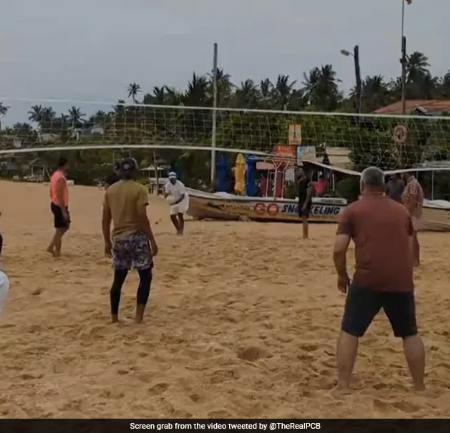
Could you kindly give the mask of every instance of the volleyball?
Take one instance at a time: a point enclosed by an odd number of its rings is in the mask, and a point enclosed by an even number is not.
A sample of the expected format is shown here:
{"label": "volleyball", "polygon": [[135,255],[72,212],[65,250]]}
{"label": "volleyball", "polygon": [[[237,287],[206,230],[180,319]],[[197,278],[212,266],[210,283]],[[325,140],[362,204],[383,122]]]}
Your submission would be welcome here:
{"label": "volleyball", "polygon": [[166,199],[169,204],[170,205],[172,206],[175,202],[176,201],[174,197],[171,195],[169,195]]}

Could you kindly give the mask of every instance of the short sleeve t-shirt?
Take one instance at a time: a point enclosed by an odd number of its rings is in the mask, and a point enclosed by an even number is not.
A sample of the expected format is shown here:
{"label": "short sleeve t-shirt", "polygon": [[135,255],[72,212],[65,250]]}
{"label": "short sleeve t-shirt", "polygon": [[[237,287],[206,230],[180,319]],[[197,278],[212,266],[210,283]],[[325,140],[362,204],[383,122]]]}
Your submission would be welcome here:
{"label": "short sleeve t-shirt", "polygon": [[112,218],[113,224],[112,238],[124,236],[140,231],[140,227],[138,219],[138,209],[139,207],[148,205],[148,192],[146,187],[132,180],[121,180],[108,188],[105,193],[104,203],[110,210]]}
{"label": "short sleeve t-shirt", "polygon": [[172,184],[170,181],[166,183],[165,188],[166,195],[167,194],[172,195],[176,201],[180,199],[183,194],[185,195],[185,201],[187,198],[187,194],[188,196],[186,189],[184,185],[181,181],[177,180],[175,184]]}
{"label": "short sleeve t-shirt", "polygon": [[375,195],[365,195],[358,201],[348,205],[340,216],[337,232],[337,235],[348,235],[353,239],[355,246],[355,270],[354,279],[358,284],[369,287],[374,290],[391,292],[398,291],[413,291],[413,263],[410,244],[410,238],[413,234],[413,228],[410,216],[404,206],[381,194]]}

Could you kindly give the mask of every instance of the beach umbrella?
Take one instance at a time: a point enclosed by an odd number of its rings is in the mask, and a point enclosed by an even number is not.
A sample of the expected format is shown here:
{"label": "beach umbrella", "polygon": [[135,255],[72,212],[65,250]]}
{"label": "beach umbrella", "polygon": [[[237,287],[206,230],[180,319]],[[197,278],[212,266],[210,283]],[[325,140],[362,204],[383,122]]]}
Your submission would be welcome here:
{"label": "beach umbrella", "polygon": [[251,155],[247,155],[246,160],[245,182],[246,190],[246,196],[256,196],[258,193],[258,188],[256,182],[256,164],[258,159]]}
{"label": "beach umbrella", "polygon": [[224,192],[228,190],[227,179],[228,164],[223,154],[218,158],[217,167],[217,188],[216,188],[218,192]]}
{"label": "beach umbrella", "polygon": [[235,191],[238,195],[242,195],[244,193],[245,189],[245,159],[243,155],[242,154],[238,154],[236,159],[235,168],[234,166],[235,186]]}

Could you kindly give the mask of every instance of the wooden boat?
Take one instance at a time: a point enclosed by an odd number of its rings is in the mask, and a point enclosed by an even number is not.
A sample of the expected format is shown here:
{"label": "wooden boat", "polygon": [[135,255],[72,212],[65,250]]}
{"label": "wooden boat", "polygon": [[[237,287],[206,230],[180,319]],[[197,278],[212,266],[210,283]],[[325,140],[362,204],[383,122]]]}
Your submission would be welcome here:
{"label": "wooden boat", "polygon": [[[300,222],[298,215],[298,208],[296,200],[238,196],[224,193],[211,194],[191,189],[188,189],[189,199],[189,207],[188,214],[196,219],[241,220],[246,220],[273,222]],[[336,223],[338,216],[348,203],[345,199],[337,198],[313,198],[310,220],[311,222]]]}

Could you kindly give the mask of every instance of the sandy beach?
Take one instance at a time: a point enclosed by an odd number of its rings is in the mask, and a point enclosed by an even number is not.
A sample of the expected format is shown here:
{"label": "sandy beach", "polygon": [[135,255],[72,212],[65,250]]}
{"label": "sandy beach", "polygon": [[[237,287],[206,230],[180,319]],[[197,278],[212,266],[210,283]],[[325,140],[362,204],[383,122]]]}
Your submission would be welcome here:
{"label": "sandy beach", "polygon": [[0,417],[5,418],[105,418],[168,417],[242,418],[247,417],[375,418],[450,417],[450,351],[449,324],[450,298],[448,257],[450,253],[450,234],[420,233],[424,265],[417,273],[418,321],[427,349],[427,392],[421,395],[412,392],[400,341],[392,337],[387,319],[381,313],[360,344],[352,395],[335,399],[329,391],[335,383],[335,345],[345,298],[337,291],[331,256],[335,225],[312,225],[310,242],[300,239],[300,226],[280,224],[205,222],[188,221],[184,238],[176,237],[168,219],[168,204],[161,198],[152,197],[148,211],[160,248],[145,324],[133,325],[137,279],[133,272],[125,285],[121,306],[123,326],[110,324],[109,295],[112,273],[109,261],[104,258],[101,230],[101,208],[103,193],[98,188],[70,187],[72,228],[65,239],[62,258],[54,259],[44,252],[54,229],[49,207],[48,186],[0,182],[0,229],[4,237],[4,250],[1,265],[11,280],[11,292],[0,323]]}

